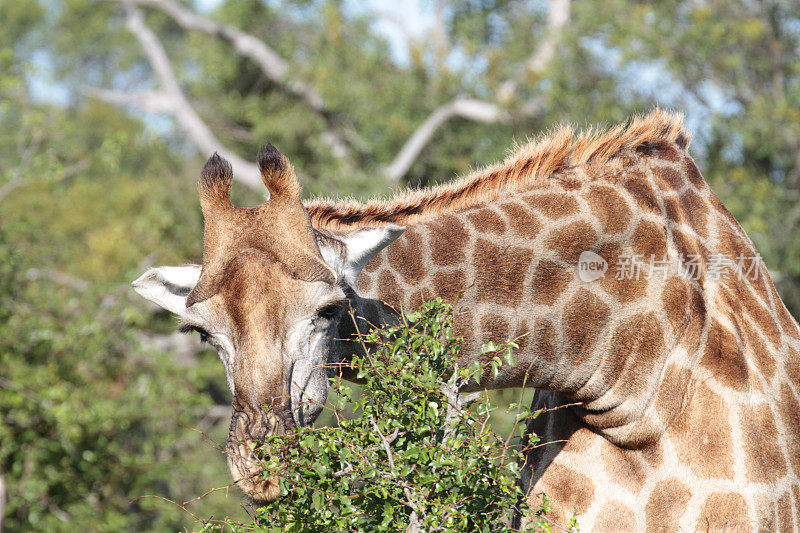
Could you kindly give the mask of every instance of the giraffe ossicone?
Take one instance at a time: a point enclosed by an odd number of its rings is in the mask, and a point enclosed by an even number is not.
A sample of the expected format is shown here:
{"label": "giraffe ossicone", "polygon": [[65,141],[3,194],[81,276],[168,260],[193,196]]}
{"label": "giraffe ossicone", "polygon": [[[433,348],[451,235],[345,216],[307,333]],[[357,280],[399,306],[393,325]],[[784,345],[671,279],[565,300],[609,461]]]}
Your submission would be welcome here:
{"label": "giraffe ossicone", "polygon": [[288,159],[269,144],[257,158],[271,198],[258,208],[244,209],[230,205],[231,167],[219,157],[211,157],[198,183],[205,222],[202,265],[153,268],[133,284],[139,293],[182,317],[184,327],[202,331],[221,355],[233,396],[233,414],[227,447],[229,467],[242,490],[258,502],[278,498],[277,480],[253,478],[259,467],[248,443],[313,422],[326,398],[331,363],[343,362],[360,348],[353,340],[356,332],[396,320],[400,309],[413,310],[428,296],[457,302],[454,332],[464,338],[461,357],[468,363],[478,357],[483,342],[517,341],[516,365],[484,377],[481,388],[535,386],[534,408],[567,406],[533,420],[528,428],[550,444],[527,449],[522,481],[533,504],[545,492],[552,506],[551,519],[564,526],[575,509],[585,530],[800,530],[800,328],[782,303],[751,241],[706,183],[688,153],[689,138],[680,116],[658,110],[611,129],[577,134],[566,126],[522,147],[504,161],[437,188],[406,192],[384,201],[300,200],[300,188]]}

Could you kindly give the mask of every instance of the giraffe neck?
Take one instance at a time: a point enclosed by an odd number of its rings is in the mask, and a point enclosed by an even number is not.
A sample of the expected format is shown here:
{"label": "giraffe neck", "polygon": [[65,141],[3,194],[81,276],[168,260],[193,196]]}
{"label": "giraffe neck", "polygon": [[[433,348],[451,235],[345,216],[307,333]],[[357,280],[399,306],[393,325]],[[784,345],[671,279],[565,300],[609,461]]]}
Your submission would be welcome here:
{"label": "giraffe neck", "polygon": [[[659,195],[649,180],[620,163],[615,181],[599,178],[607,173],[609,164],[598,170],[590,166],[564,171],[559,176],[472,207],[444,213],[410,224],[405,234],[365,266],[357,288],[368,301],[383,302],[398,310],[414,310],[424,298],[439,296],[456,303],[455,334],[464,337],[463,357],[472,362],[483,343],[513,341],[519,345],[513,366],[507,366],[495,377],[487,373],[481,387],[496,388],[530,386],[562,393],[566,401],[582,403],[575,411],[585,422],[615,442],[632,445],[653,441],[669,422],[651,414],[656,400],[679,407],[689,380],[687,354],[696,354],[700,329],[706,320],[702,286],[678,275],[681,250],[667,237],[666,222],[660,212]],[[652,256],[668,265],[665,276],[620,276],[617,268],[625,256]],[[605,275],[593,281],[582,280],[577,267],[582,254],[589,252],[609,264]],[[371,320],[385,321],[386,311],[372,304]],[[681,164],[685,163],[678,147],[670,146]]]}

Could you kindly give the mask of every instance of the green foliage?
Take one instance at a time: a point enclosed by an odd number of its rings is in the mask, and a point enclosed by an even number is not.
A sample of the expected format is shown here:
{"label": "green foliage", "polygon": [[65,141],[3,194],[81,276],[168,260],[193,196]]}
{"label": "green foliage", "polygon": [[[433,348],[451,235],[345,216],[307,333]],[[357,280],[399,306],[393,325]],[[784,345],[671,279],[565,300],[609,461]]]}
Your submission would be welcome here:
{"label": "green foliage", "polygon": [[[363,385],[361,396],[355,399],[351,387],[335,379],[331,391],[336,399],[337,427],[302,428],[290,437],[271,436],[255,453],[263,457],[263,475],[277,474],[281,478],[282,499],[258,509],[253,527],[261,531],[404,531],[412,520],[424,531],[515,531],[508,525],[512,508],[525,515],[529,510],[518,483],[521,452],[493,433],[486,421],[494,407],[485,395],[471,410],[465,407],[470,398],[460,394],[463,388],[478,381],[484,371],[497,372],[502,364],[514,364],[511,355],[515,345],[486,345],[479,360],[489,360],[483,366],[478,360],[463,369],[456,365],[461,340],[451,335],[452,307],[438,299],[424,304],[420,311],[405,318],[399,325],[373,330],[362,339],[369,348],[364,357],[354,357],[353,364]],[[526,410],[517,410],[518,423],[530,415]],[[341,413],[348,407],[358,415],[347,419]],[[235,531],[246,527],[229,524]],[[223,529],[219,523],[208,528]]]}

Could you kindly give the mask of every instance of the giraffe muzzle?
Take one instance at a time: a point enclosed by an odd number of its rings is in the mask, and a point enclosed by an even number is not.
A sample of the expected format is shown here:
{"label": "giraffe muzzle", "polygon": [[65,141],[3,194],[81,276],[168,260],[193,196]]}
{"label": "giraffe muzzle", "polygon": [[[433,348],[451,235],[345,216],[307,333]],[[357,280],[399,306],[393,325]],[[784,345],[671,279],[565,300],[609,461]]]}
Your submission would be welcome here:
{"label": "giraffe muzzle", "polygon": [[[234,400],[234,409],[225,451],[230,472],[235,483],[256,504],[269,503],[279,498],[281,493],[278,475],[266,471],[267,462],[272,453],[280,453],[279,449],[274,451],[264,446],[266,437],[277,435],[291,435],[296,427],[288,405],[275,405],[269,409],[260,408],[254,409],[240,406]],[[289,441],[283,445],[292,445]]]}

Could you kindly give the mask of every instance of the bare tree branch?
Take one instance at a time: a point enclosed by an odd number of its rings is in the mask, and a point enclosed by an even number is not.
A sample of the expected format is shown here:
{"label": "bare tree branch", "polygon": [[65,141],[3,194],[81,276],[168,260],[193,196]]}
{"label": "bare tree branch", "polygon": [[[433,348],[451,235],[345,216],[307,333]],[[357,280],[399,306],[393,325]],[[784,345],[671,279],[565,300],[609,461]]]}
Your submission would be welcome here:
{"label": "bare tree branch", "polygon": [[335,113],[327,107],[324,101],[314,87],[301,81],[289,79],[289,64],[276,52],[263,41],[252,35],[232,26],[215,22],[202,17],[172,0],[130,0],[133,4],[152,6],[167,14],[184,29],[198,31],[219,37],[230,43],[239,54],[254,61],[266,77],[290,94],[298,98],[314,111],[322,115],[329,126],[322,139],[331,149],[334,156],[341,159],[350,159],[350,150],[346,138],[350,138],[350,133],[342,131]]}
{"label": "bare tree branch", "polygon": [[[545,103],[544,98],[538,97],[527,101],[512,113],[505,111],[496,103],[459,97],[437,108],[417,129],[406,142],[394,159],[384,170],[386,178],[392,183],[397,184],[407,172],[440,127],[452,118],[458,117],[485,123],[508,122],[515,119],[534,115],[542,110]],[[554,56],[557,45],[569,20],[570,0],[551,0],[548,13],[548,31],[541,44],[525,63],[525,70],[538,73],[544,71]],[[509,80],[501,85],[498,101],[509,100],[516,91],[519,81]],[[443,3],[439,2],[438,9],[444,10]],[[441,26],[436,31],[442,31]]]}
{"label": "bare tree branch", "polygon": [[548,12],[548,28],[546,36],[542,42],[526,63],[526,69],[531,72],[540,73],[544,71],[550,63],[555,55],[555,51],[564,29],[569,21],[570,9],[570,0],[551,0]]}
{"label": "bare tree branch", "polygon": [[261,191],[263,188],[258,167],[226,148],[214,134],[185,97],[176,78],[167,54],[158,38],[146,25],[140,12],[129,1],[120,0],[126,9],[126,27],[136,37],[143,49],[161,87],[161,91],[132,94],[95,88],[83,88],[86,93],[99,99],[118,105],[136,105],[150,111],[167,112],[175,118],[204,155],[209,156],[216,151],[230,161],[234,169],[236,178],[243,184]]}

